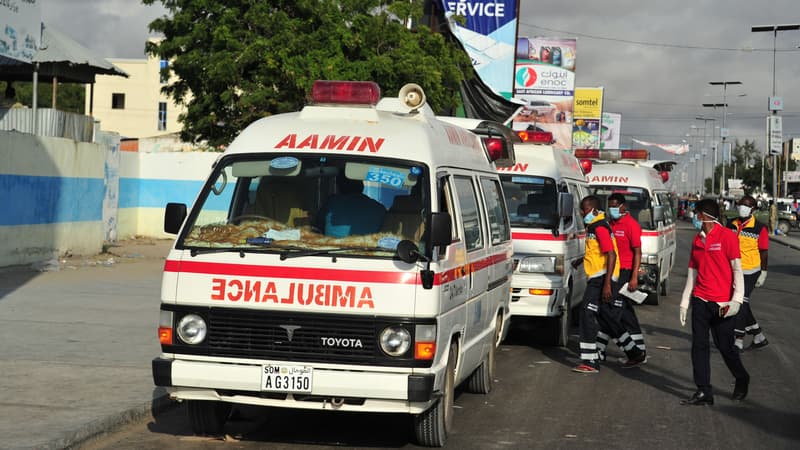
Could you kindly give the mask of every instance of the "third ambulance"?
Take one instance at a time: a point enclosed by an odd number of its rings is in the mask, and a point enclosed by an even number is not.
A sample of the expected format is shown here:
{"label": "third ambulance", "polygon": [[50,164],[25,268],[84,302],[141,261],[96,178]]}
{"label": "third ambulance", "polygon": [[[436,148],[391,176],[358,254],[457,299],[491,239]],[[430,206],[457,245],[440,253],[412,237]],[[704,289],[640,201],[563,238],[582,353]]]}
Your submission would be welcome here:
{"label": "third ambulance", "polygon": [[593,161],[593,167],[588,177],[591,193],[600,197],[604,203],[611,193],[620,193],[625,196],[627,209],[633,218],[637,220],[642,229],[641,244],[642,257],[638,276],[640,289],[649,294],[645,302],[651,304],[658,304],[661,295],[667,295],[670,272],[674,264],[676,247],[676,225],[671,202],[671,195],[665,184],[669,176],[669,171],[675,162],[649,160],[649,153],[642,149],[616,150],[576,149],[575,157]]}

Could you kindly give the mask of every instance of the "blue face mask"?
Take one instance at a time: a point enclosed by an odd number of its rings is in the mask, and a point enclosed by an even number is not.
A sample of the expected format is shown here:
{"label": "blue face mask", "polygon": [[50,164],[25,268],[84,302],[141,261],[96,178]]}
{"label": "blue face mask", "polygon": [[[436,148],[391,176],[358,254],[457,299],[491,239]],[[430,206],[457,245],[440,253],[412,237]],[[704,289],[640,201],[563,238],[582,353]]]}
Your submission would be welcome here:
{"label": "blue face mask", "polygon": [[609,207],[608,210],[610,216],[615,220],[620,218],[621,216],[620,208],[618,207]]}
{"label": "blue face mask", "polygon": [[697,230],[701,230],[702,228],[703,222],[698,219],[696,215],[695,215],[692,220],[693,221],[693,225]]}
{"label": "blue face mask", "polygon": [[595,213],[594,215],[594,210],[592,210],[585,216],[584,217],[584,223],[586,224],[590,224],[596,217]]}

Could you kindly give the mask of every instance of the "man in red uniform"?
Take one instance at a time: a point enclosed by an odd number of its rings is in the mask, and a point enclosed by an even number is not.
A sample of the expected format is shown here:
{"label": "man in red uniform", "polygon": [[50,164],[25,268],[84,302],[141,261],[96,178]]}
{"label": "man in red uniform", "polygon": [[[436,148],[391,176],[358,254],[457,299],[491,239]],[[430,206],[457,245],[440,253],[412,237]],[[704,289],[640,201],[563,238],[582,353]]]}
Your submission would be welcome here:
{"label": "man in red uniform", "polygon": [[744,277],[744,302],[738,315],[735,331],[735,345],[741,351],[744,347],[744,338],[746,333],[754,336],[751,348],[760,348],[766,346],[768,342],[753,314],[750,300],[753,289],[763,285],[767,276],[767,270],[769,239],[769,233],[766,226],[756,221],[752,213],[756,206],[756,201],[752,196],[746,195],[739,200],[737,207],[739,217],[729,221],[728,226],[738,235],[740,247],[742,266]]}
{"label": "man in red uniform", "polygon": [[580,330],[580,341],[579,345],[581,362],[573,371],[583,373],[599,373],[599,354],[597,348],[597,336],[601,327],[609,332],[625,351],[628,360],[622,367],[635,367],[644,361],[644,355],[635,345],[628,334],[611,311],[617,284],[619,269],[617,262],[615,245],[610,226],[605,219],[604,213],[599,210],[601,201],[595,196],[588,196],[581,200],[580,208],[586,228],[586,247],[583,262],[585,272],[587,276],[587,284],[582,301],[579,326]]}
{"label": "man in red uniform", "polygon": [[734,344],[735,317],[743,303],[744,291],[744,280],[742,271],[738,238],[731,230],[719,224],[719,206],[713,199],[703,199],[696,204],[693,223],[699,232],[693,240],[686,283],[680,306],[680,323],[685,326],[688,310],[691,306],[692,332],[692,342],[691,353],[694,381],[698,389],[690,398],[681,403],[691,405],[713,405],[713,393],[710,378],[710,355],[709,332],[726,365],[736,379],[732,398],[739,402],[747,396],[750,377],[743,365]]}
{"label": "man in red uniform", "polygon": [[[628,212],[624,195],[620,193],[614,193],[609,196],[607,201],[610,223],[617,246],[617,253],[620,267],[618,283],[620,288],[628,283],[627,289],[631,292],[638,290],[638,275],[641,258],[641,227],[638,223]],[[619,319],[622,326],[627,331],[637,347],[646,355],[646,348],[642,331],[631,300],[623,295],[617,295],[615,301],[620,303],[619,315]],[[603,353],[610,337],[602,329],[598,334],[598,349]]]}

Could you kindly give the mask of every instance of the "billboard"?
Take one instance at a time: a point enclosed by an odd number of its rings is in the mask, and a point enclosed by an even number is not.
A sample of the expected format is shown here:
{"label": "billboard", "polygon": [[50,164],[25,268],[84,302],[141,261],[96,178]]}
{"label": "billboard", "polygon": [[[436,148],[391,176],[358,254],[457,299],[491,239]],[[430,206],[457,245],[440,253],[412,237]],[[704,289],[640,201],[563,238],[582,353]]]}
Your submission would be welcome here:
{"label": "billboard", "polygon": [[576,88],[574,94],[574,100],[572,142],[573,148],[581,148],[600,149],[602,109],[603,101],[603,87],[597,88]]}
{"label": "billboard", "polygon": [[576,39],[570,39],[539,37],[532,38],[522,37],[517,40],[514,85],[514,97],[527,104],[514,119],[512,125],[514,130],[540,130],[552,132],[555,140],[554,147],[570,151],[572,147],[573,100],[575,87],[576,49]]}
{"label": "billboard", "polygon": [[[440,0],[439,4],[448,18],[451,30],[465,48],[477,73],[483,82],[499,94],[507,98],[512,97],[516,30],[518,13],[516,0]],[[466,19],[463,25],[454,20],[453,16]]]}
{"label": "billboard", "polygon": [[610,113],[602,112],[601,129],[601,135],[600,148],[603,149],[605,148],[614,149],[620,148],[621,125],[622,115],[618,113]]}
{"label": "billboard", "polygon": [[41,45],[41,13],[39,0],[25,0],[23,1],[0,1],[0,56],[24,62],[31,63],[36,50]]}

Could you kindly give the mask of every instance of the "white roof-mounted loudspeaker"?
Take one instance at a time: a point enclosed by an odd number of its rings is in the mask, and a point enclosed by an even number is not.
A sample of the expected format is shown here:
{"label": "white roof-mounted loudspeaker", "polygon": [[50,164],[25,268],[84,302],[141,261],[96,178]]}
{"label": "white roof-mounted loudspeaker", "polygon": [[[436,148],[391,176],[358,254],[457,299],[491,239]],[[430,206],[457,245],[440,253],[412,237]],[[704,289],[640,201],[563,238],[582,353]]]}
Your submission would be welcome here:
{"label": "white roof-mounted loudspeaker", "polygon": [[419,85],[412,83],[408,83],[401,88],[398,95],[400,102],[410,110],[409,112],[415,112],[424,106],[426,102],[426,97],[423,90]]}

